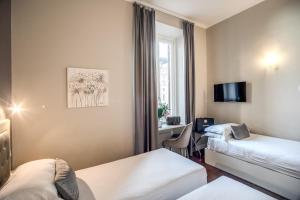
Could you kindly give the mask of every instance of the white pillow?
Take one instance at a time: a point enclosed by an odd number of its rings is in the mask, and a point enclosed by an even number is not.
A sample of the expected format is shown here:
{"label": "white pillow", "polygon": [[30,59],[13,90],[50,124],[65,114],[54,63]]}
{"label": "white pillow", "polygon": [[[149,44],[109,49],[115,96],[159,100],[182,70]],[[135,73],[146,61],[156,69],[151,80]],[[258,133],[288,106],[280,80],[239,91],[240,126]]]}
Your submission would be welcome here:
{"label": "white pillow", "polygon": [[207,131],[204,135],[209,137],[222,139],[223,136],[219,134],[208,132]]}
{"label": "white pillow", "polygon": [[222,135],[227,131],[227,132],[230,131],[231,133],[231,126],[237,126],[240,124],[231,123],[227,123],[225,124],[221,124],[209,126],[210,127],[205,128],[205,132],[209,132]]}
{"label": "white pillow", "polygon": [[51,159],[42,159],[44,160],[39,160],[28,162],[18,167],[7,182],[3,187],[0,192],[0,200],[27,200],[31,199],[38,200],[56,200],[60,199],[58,196],[57,191],[54,184],[55,168],[55,160]]}
{"label": "white pillow", "polygon": [[232,131],[231,126],[237,126],[240,124],[232,123],[228,123],[224,124],[221,124],[209,126],[210,127],[205,128],[205,132],[208,132],[217,134],[222,135],[222,139],[225,139],[223,140],[228,141],[231,137],[232,139]]}

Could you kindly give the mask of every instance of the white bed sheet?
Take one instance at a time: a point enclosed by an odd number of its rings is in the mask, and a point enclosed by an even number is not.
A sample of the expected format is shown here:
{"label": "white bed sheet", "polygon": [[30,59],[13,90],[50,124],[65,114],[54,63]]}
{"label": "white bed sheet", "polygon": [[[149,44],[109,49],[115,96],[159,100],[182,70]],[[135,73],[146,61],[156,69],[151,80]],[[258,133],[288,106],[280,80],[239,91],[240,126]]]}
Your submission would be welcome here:
{"label": "white bed sheet", "polygon": [[251,133],[249,138],[244,139],[240,140],[231,139],[227,142],[221,139],[215,138],[208,138],[208,149],[231,156],[249,162],[283,173],[296,178],[300,179],[300,142],[289,140],[266,136]]}
{"label": "white bed sheet", "polygon": [[234,180],[223,176],[206,185],[201,187],[182,197],[178,199],[181,200],[235,200],[233,199],[240,200],[275,200],[275,199],[267,195]]}
{"label": "white bed sheet", "polygon": [[207,176],[206,169],[202,166],[177,154],[165,149],[159,149],[154,151],[105,164],[85,169],[79,170],[75,172],[78,180],[81,200],[103,200],[101,199],[110,200],[128,200],[142,199],[145,200],[169,200],[178,198],[207,183]]}

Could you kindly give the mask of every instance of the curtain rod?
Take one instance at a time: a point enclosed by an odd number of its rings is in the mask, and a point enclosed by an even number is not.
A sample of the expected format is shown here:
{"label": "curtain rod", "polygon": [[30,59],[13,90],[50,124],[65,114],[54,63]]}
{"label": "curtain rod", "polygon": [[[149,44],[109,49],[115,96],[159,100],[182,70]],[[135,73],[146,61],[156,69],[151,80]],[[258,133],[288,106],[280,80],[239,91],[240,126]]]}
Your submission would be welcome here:
{"label": "curtain rod", "polygon": [[158,6],[153,5],[149,3],[144,2],[140,0],[125,0],[125,1],[133,3],[135,2],[142,5],[149,7],[162,12],[166,14],[168,14],[180,19],[188,21],[193,23],[197,26],[202,28],[206,28],[208,27],[204,25],[188,18],[182,16],[176,13],[165,9]]}

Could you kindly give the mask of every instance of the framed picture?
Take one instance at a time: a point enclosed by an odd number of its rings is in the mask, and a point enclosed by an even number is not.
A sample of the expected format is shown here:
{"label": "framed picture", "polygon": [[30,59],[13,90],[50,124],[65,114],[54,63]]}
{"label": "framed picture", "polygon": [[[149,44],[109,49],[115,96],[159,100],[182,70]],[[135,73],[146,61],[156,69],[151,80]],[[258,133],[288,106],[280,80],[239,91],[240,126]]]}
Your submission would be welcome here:
{"label": "framed picture", "polygon": [[92,69],[84,68],[67,68],[67,76],[68,108],[79,108],[88,107],[107,106],[109,102],[108,95],[109,91],[108,86],[109,75],[107,70]]}

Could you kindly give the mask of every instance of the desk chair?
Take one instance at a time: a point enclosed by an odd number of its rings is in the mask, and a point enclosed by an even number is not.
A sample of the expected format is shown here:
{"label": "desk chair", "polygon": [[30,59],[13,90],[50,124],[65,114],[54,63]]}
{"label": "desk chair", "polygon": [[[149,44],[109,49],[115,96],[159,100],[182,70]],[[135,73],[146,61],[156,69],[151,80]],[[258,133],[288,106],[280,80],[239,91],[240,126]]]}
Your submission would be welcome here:
{"label": "desk chair", "polygon": [[187,147],[188,147],[192,132],[193,128],[193,123],[189,123],[191,124],[186,125],[183,130],[177,138],[171,138],[164,141],[163,140],[162,146],[172,151],[175,149],[180,150],[180,153],[182,156],[189,157],[188,151]]}

